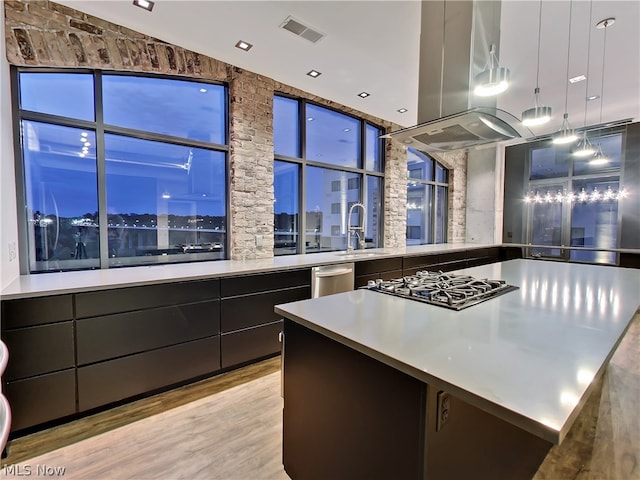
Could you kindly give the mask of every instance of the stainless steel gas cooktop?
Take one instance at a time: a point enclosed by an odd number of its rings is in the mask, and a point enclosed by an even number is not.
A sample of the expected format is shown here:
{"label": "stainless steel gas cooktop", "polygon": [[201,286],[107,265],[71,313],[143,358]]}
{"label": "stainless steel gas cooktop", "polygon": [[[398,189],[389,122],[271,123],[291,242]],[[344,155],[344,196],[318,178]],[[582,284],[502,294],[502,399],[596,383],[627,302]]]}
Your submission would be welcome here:
{"label": "stainless steel gas cooktop", "polygon": [[520,288],[507,284],[502,280],[479,279],[471,276],[458,274],[451,274],[440,272],[419,271],[413,275],[391,280],[384,280],[380,279],[369,281],[365,288],[374,291],[388,294],[456,310],[460,310]]}

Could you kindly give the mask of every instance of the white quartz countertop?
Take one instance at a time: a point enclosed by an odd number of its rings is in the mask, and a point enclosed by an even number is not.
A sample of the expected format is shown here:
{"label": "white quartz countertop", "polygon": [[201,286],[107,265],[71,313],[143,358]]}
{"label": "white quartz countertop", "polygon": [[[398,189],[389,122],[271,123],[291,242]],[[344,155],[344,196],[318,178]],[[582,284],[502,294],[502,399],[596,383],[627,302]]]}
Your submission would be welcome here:
{"label": "white quartz countertop", "polygon": [[445,390],[478,407],[549,441],[560,444],[580,411],[596,378],[603,372],[640,303],[640,270],[634,269],[533,260],[511,260],[505,262],[460,270],[475,277],[504,280],[519,289],[463,310],[457,311],[367,290],[360,290],[276,306],[276,312],[438,388]]}
{"label": "white quartz countertop", "polygon": [[401,256],[412,256],[478,249],[500,245],[494,245],[471,243],[451,243],[446,244],[420,245],[396,248],[383,248],[358,251],[352,255],[346,255],[342,252],[332,252],[281,256],[251,260],[228,260],[174,264],[166,264],[68,272],[62,272],[22,275],[0,291],[1,300],[125,287],[229,276],[309,267],[323,265],[345,263]]}

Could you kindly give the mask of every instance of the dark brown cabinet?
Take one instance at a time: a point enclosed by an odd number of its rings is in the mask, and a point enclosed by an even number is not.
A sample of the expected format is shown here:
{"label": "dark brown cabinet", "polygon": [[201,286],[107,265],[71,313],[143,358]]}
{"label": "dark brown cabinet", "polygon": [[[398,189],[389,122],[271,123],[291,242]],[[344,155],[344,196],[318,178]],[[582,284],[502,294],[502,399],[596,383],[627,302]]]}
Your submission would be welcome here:
{"label": "dark brown cabinet", "polygon": [[394,258],[388,258],[357,262],[355,265],[355,289],[367,285],[368,280],[375,280],[379,278],[386,280],[402,277],[403,272],[402,267],[402,257],[398,257]]}
{"label": "dark brown cabinet", "polygon": [[280,352],[279,334],[282,329],[282,320],[274,311],[275,305],[311,298],[311,269],[301,269],[274,273],[249,275],[240,277],[221,278],[221,361],[222,369],[240,365],[276,354]]}

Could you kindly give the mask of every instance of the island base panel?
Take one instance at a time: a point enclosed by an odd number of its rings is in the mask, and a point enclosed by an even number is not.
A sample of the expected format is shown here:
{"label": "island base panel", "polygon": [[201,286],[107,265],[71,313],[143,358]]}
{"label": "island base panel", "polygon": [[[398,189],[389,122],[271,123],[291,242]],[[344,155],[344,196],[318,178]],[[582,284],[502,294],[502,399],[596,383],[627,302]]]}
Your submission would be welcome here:
{"label": "island base panel", "polygon": [[437,426],[439,390],[351,348],[285,318],[283,462],[286,471],[293,480],[334,479],[443,479],[494,478],[531,479],[552,445],[548,442],[448,394],[448,416],[446,422]]}
{"label": "island base panel", "polygon": [[376,480],[421,478],[424,467],[423,457],[424,414],[426,401],[426,385],[396,370],[301,326],[285,319],[283,450],[283,461],[286,472],[294,480],[359,479]]}

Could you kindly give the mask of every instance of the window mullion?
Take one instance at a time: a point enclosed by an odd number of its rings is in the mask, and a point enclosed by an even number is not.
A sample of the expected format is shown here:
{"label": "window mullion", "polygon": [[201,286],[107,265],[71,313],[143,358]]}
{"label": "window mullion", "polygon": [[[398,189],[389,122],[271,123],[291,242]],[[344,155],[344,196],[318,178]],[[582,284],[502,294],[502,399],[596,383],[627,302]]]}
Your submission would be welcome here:
{"label": "window mullion", "polygon": [[106,170],[105,147],[102,96],[102,72],[96,71],[94,75],[94,83],[96,146],[98,208],[99,228],[99,244],[100,268],[105,269],[109,267],[108,222],[106,184]]}

